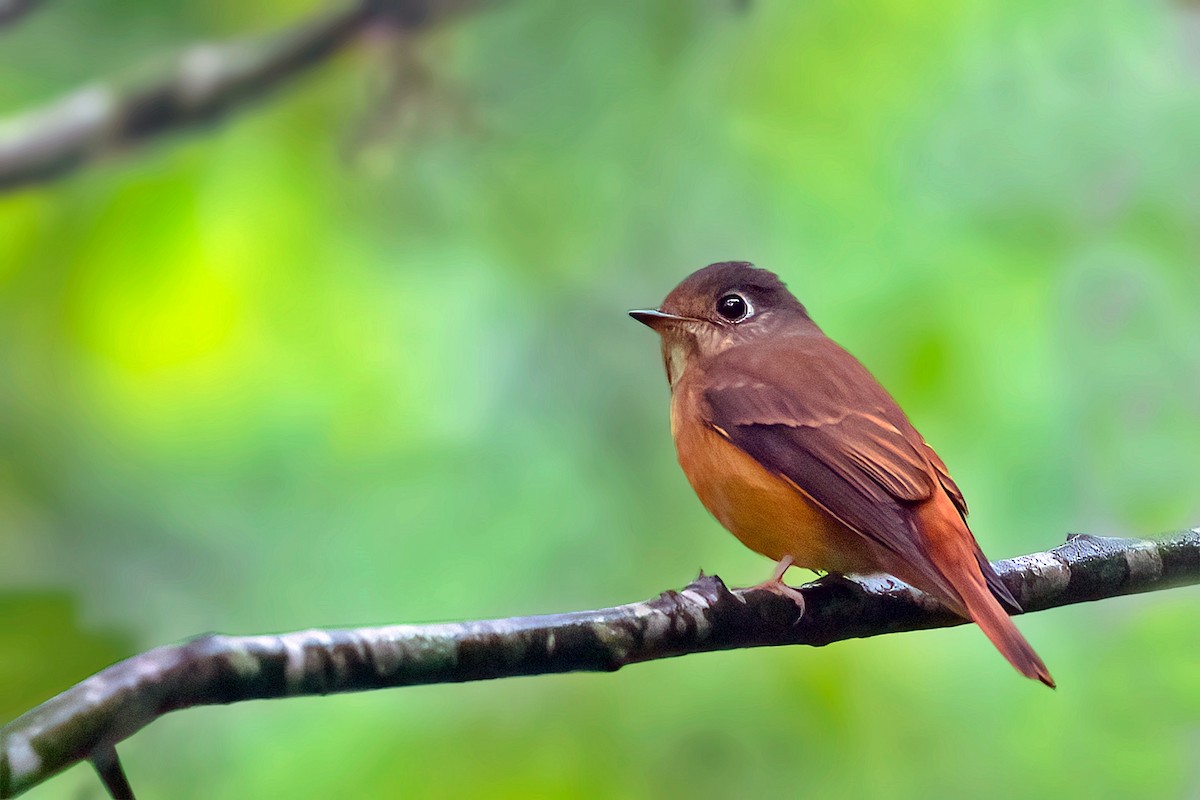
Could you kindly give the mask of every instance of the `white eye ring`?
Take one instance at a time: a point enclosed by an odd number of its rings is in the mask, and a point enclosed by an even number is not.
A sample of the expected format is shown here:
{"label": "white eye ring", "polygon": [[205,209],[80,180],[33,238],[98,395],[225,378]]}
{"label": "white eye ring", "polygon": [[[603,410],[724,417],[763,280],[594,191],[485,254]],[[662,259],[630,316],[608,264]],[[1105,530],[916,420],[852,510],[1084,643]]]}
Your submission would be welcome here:
{"label": "white eye ring", "polygon": [[718,315],[729,322],[736,323],[743,321],[753,314],[753,307],[747,298],[740,293],[730,292],[720,297],[717,302],[716,309]]}

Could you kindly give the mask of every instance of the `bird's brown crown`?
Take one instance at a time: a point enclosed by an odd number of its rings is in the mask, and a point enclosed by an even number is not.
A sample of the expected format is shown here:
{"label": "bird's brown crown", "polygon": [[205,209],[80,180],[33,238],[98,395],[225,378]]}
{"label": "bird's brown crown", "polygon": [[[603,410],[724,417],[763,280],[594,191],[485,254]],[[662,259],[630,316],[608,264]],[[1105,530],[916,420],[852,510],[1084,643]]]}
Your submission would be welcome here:
{"label": "bird's brown crown", "polygon": [[778,276],[768,270],[756,268],[748,262],[730,261],[715,263],[696,271],[681,282],[666,298],[660,308],[661,312],[694,319],[710,321],[721,325],[739,322],[738,312],[744,309],[747,320],[763,312],[791,311],[807,316],[804,307],[788,290]]}

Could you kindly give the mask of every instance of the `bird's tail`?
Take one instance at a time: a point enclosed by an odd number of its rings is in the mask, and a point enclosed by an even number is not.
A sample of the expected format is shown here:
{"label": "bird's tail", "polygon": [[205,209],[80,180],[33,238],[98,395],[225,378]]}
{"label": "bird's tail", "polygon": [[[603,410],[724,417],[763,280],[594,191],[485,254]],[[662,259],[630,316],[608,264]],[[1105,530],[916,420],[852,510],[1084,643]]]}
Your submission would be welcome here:
{"label": "bird's tail", "polygon": [[[965,523],[953,509],[940,508],[941,503],[930,502],[919,512],[926,537],[925,543],[934,562],[953,586],[964,608],[952,601],[947,604],[955,611],[973,620],[1001,653],[1020,673],[1053,688],[1055,683],[1043,661],[1018,629],[993,592],[985,570],[992,572],[990,564],[982,557],[977,544]],[[1016,604],[1006,590],[1001,589],[1007,601]],[[998,578],[992,573],[995,583],[1002,587]]]}
{"label": "bird's tail", "polygon": [[988,588],[981,575],[978,582],[972,580],[970,586],[957,586],[970,616],[1006,659],[1025,676],[1038,680],[1051,688],[1055,688],[1055,682],[1041,659]]}

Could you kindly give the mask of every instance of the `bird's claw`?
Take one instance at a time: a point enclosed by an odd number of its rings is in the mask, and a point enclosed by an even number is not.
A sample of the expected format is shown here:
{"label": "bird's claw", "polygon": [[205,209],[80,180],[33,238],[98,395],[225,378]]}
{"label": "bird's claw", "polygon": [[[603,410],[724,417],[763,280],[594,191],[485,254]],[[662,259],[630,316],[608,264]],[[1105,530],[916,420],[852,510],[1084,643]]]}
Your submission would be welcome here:
{"label": "bird's claw", "polygon": [[765,590],[791,601],[797,606],[799,613],[797,621],[804,616],[806,605],[805,597],[802,591],[786,584],[779,578],[774,577],[749,588],[753,590]]}

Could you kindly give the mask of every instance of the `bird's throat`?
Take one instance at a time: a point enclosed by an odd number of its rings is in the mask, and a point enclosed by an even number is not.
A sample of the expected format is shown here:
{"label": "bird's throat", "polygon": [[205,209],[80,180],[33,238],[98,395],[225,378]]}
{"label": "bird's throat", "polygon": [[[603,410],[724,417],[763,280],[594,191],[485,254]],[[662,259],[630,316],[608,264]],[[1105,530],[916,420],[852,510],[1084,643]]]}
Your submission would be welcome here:
{"label": "bird's throat", "polygon": [[683,342],[676,341],[664,341],[663,349],[664,353],[664,360],[669,384],[673,390],[685,372],[689,354],[688,349]]}

